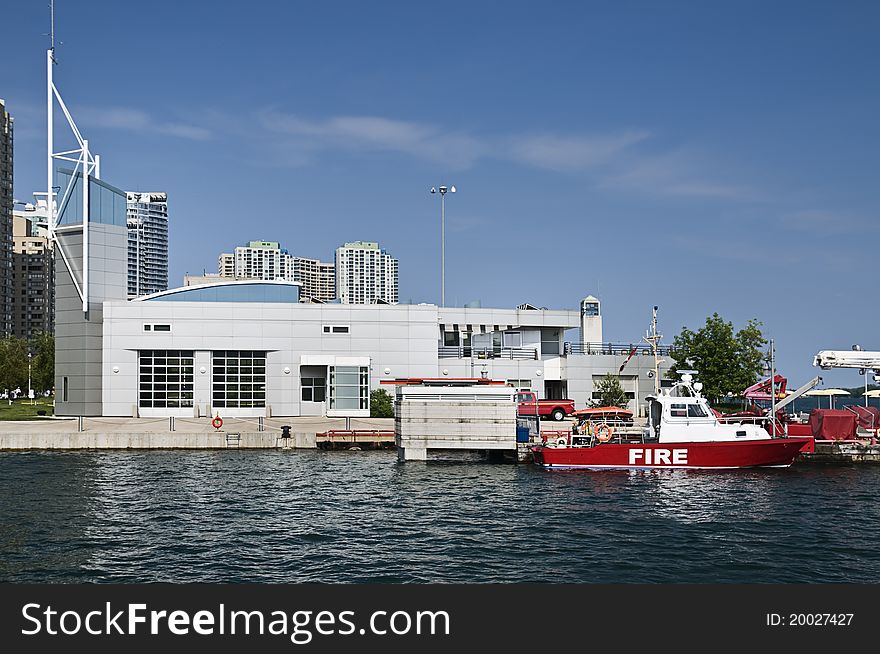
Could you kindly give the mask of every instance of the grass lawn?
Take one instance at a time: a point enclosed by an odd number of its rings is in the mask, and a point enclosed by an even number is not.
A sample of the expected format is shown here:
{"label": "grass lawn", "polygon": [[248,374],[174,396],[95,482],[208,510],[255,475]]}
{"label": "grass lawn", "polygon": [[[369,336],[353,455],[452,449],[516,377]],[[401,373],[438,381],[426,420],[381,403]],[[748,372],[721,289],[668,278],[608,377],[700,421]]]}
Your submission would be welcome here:
{"label": "grass lawn", "polygon": [[11,420],[26,420],[39,419],[43,417],[38,415],[37,411],[45,411],[45,416],[50,416],[54,414],[53,398],[37,398],[34,405],[31,400],[25,399],[13,400],[11,406],[8,400],[0,400],[0,420],[10,421]]}

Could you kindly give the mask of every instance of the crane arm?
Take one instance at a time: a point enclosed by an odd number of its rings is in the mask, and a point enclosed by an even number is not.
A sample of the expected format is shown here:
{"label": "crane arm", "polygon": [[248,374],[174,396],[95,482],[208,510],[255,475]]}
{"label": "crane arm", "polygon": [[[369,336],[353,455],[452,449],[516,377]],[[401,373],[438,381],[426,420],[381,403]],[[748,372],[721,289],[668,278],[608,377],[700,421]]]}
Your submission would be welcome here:
{"label": "crane arm", "polygon": [[776,403],[776,407],[777,411],[791,403],[819,384],[822,380],[821,376],[816,376],[783,399]]}
{"label": "crane arm", "polygon": [[874,351],[848,350],[829,350],[819,352],[815,355],[813,365],[823,369],[842,368],[873,369],[876,376],[880,374],[880,352]]}

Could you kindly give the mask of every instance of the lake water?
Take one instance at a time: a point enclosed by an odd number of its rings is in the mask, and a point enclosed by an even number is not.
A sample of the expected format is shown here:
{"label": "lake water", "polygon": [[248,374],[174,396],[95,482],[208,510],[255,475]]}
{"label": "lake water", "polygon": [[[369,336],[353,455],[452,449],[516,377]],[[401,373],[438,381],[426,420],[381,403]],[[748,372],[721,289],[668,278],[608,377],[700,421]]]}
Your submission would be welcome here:
{"label": "lake water", "polygon": [[877,582],[880,578],[880,502],[880,466],[804,467],[742,471],[544,471],[532,465],[397,463],[394,452],[250,451],[172,452],[0,453],[0,581],[25,582],[688,582]]}

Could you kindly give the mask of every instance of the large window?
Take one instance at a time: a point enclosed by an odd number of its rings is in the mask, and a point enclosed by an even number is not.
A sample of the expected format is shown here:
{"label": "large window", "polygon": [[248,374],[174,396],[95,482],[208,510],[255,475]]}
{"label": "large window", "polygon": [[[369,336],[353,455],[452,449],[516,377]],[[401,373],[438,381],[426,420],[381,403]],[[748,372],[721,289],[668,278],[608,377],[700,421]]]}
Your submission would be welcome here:
{"label": "large window", "polygon": [[262,407],[266,406],[266,351],[214,351],[213,355],[212,372],[212,407],[217,408],[239,408]]}
{"label": "large window", "polygon": [[326,379],[323,377],[301,377],[301,395],[302,401],[315,402],[324,402],[326,391]]}
{"label": "large window", "polygon": [[369,368],[361,366],[329,366],[330,382],[329,386],[330,394],[330,409],[342,410],[351,409],[369,409]]}
{"label": "large window", "polygon": [[560,354],[560,331],[556,329],[540,329],[541,339],[541,351],[544,356],[551,355],[556,355]]}
{"label": "large window", "polygon": [[167,350],[139,350],[139,408],[176,408],[193,406],[193,351]]}
{"label": "large window", "polygon": [[503,341],[504,347],[522,347],[522,336],[521,332],[507,331],[503,333]]}

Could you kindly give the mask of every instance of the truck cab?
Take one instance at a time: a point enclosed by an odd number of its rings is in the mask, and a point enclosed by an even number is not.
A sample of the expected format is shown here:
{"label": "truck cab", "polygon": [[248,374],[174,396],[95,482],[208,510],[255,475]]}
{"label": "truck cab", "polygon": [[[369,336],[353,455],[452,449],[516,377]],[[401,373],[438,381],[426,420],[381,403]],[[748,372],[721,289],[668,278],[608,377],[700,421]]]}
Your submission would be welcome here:
{"label": "truck cab", "polygon": [[515,396],[517,404],[517,411],[519,416],[528,416],[549,417],[556,421],[561,421],[568,415],[574,412],[575,409],[573,401],[568,399],[556,400],[544,399],[546,400],[538,400],[536,392],[528,390],[518,390]]}

